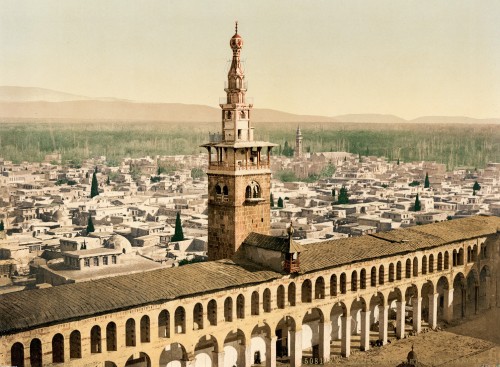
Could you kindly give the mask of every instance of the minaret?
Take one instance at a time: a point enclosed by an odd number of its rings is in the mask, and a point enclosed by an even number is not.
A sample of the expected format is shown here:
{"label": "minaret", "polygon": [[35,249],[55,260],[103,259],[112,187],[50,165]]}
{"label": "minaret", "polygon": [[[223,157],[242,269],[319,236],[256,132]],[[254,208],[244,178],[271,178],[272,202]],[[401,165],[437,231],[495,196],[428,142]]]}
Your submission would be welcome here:
{"label": "minaret", "polygon": [[219,103],[222,110],[221,119],[221,133],[209,134],[209,143],[202,145],[208,149],[209,159],[207,174],[208,178],[208,260],[214,260],[232,257],[250,232],[268,234],[270,227],[270,160],[271,150],[276,144],[254,140],[254,129],[251,124],[250,115],[253,104],[246,99],[246,85],[244,72],[241,63],[240,56],[243,40],[238,33],[238,25],[236,21],[236,32],[230,40],[230,46],[232,50],[232,60],[225,89],[226,97]]}
{"label": "minaret", "polygon": [[298,125],[296,133],[295,149],[294,154],[295,158],[301,158],[302,156],[302,147],[303,139],[302,134],[300,128]]}

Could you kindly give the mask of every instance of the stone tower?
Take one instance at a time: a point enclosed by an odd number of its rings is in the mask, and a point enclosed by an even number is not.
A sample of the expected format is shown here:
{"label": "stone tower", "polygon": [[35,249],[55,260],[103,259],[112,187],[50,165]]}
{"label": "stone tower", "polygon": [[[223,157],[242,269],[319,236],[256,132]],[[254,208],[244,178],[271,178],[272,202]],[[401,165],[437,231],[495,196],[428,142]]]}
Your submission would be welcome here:
{"label": "stone tower", "polygon": [[243,40],[238,33],[236,24],[236,32],[230,40],[230,46],[232,50],[232,60],[225,89],[226,95],[220,102],[221,112],[221,133],[209,134],[209,143],[202,145],[208,149],[209,158],[207,174],[208,178],[208,260],[214,260],[232,257],[250,232],[268,234],[270,226],[270,160],[271,150],[276,144],[254,140],[254,130],[250,120],[253,103],[246,98],[247,85],[240,59]]}
{"label": "stone tower", "polygon": [[298,125],[296,133],[295,149],[294,154],[295,158],[301,158],[302,156],[302,147],[303,139],[302,134],[300,128]]}

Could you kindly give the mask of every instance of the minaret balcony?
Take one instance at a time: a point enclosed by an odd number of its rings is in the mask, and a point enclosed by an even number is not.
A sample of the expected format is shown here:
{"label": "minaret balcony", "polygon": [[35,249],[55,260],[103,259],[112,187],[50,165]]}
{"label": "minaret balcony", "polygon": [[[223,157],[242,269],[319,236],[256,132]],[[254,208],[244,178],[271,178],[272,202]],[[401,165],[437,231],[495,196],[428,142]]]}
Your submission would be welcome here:
{"label": "minaret balcony", "polygon": [[245,164],[245,162],[239,162],[238,161],[236,165],[232,164],[228,164],[227,162],[211,162],[209,166],[209,170],[226,171],[236,171],[251,170],[266,169],[270,169],[270,165],[266,163],[259,163],[261,164],[251,163]]}

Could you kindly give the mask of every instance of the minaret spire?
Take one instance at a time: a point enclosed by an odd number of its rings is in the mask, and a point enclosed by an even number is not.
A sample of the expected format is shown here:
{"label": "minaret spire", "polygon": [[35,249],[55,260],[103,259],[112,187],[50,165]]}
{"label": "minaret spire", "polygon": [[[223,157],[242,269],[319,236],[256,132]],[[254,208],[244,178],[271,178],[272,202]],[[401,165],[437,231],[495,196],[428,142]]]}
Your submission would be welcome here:
{"label": "minaret spire", "polygon": [[238,31],[238,22],[236,19],[235,24],[235,32],[237,35]]}

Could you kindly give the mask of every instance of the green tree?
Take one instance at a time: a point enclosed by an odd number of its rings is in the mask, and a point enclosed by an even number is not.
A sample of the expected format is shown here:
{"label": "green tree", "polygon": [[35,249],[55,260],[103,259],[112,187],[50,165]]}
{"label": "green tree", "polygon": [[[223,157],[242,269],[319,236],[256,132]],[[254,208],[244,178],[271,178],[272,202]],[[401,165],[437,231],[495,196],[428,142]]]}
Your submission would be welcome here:
{"label": "green tree", "polygon": [[419,199],[419,195],[417,193],[415,200],[414,207],[414,211],[420,211],[421,209],[421,204]]}
{"label": "green tree", "polygon": [[4,231],[5,227],[4,229],[4,224],[3,220],[0,220],[0,231]]}
{"label": "green tree", "polygon": [[348,204],[349,202],[349,198],[348,189],[344,186],[343,185],[339,192],[337,204]]}
{"label": "green tree", "polygon": [[274,208],[275,205],[274,201],[274,197],[272,193],[270,195],[270,204],[271,208]]}
{"label": "green tree", "polygon": [[398,157],[397,162],[398,167],[400,164],[400,160]]}
{"label": "green tree", "polygon": [[426,174],[424,184],[424,188],[430,188],[430,183],[428,174],[426,171]]}
{"label": "green tree", "polygon": [[481,188],[480,184],[476,181],[475,182],[473,186],[473,195],[476,195],[476,191],[479,191]]}
{"label": "green tree", "polygon": [[111,184],[110,179],[110,178],[111,177],[107,176],[106,184],[109,185]]}
{"label": "green tree", "polygon": [[182,225],[180,217],[180,212],[177,212],[175,226],[175,230],[174,235],[171,239],[171,241],[182,241],[184,240],[184,236],[183,232]]}
{"label": "green tree", "polygon": [[199,179],[203,177],[205,173],[204,172],[201,168],[192,168],[191,171],[191,177],[194,179]]}
{"label": "green tree", "polygon": [[282,151],[282,153],[284,156],[291,157],[294,155],[294,149],[289,146],[288,141],[285,141],[284,147]]}
{"label": "green tree", "polygon": [[91,187],[90,197],[92,198],[99,195],[98,187],[98,183],[96,175],[96,174],[95,170],[93,173]]}
{"label": "green tree", "polygon": [[277,203],[278,208],[283,208],[284,206],[283,199],[280,197],[279,196]]}
{"label": "green tree", "polygon": [[163,171],[162,167],[160,166],[158,166],[157,171],[157,175],[160,175]]}
{"label": "green tree", "polygon": [[87,234],[94,232],[95,230],[92,218],[93,217],[89,216],[86,230]]}

